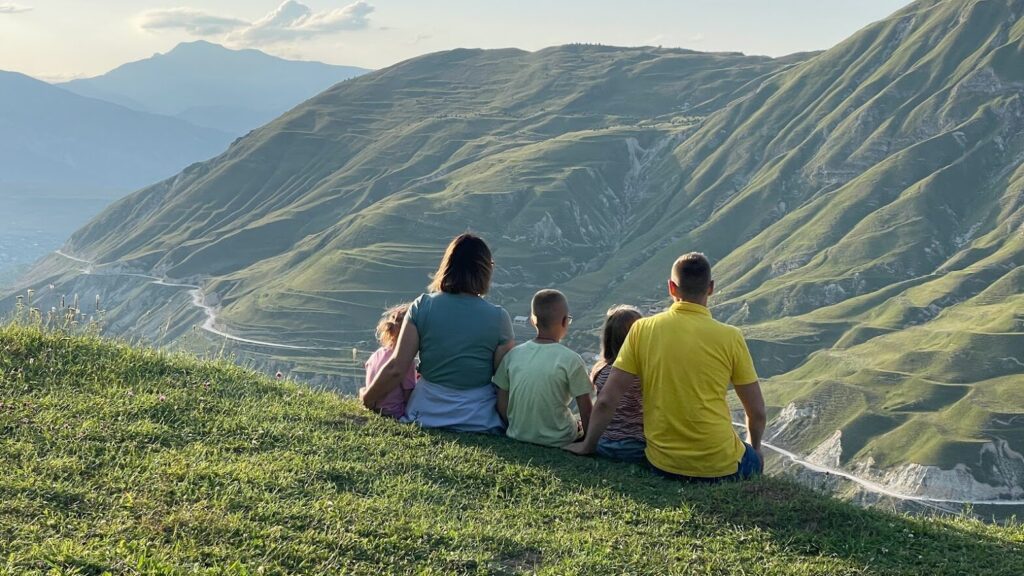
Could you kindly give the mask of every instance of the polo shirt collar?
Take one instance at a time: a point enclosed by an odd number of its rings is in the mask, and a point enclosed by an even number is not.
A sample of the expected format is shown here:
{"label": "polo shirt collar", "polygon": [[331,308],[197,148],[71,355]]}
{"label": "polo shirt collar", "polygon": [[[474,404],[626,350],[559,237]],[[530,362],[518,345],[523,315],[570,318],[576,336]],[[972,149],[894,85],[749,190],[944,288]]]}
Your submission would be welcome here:
{"label": "polo shirt collar", "polygon": [[677,301],[671,306],[671,310],[675,312],[683,312],[700,314],[711,317],[711,312],[707,307],[694,303],[683,301]]}

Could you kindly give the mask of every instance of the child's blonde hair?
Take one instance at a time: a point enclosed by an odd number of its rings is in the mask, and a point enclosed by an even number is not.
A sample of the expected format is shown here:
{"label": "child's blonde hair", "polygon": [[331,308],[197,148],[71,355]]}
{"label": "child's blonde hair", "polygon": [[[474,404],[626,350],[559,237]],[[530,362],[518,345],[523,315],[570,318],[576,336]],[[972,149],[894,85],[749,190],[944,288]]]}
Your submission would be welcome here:
{"label": "child's blonde hair", "polygon": [[380,320],[376,328],[376,337],[381,346],[388,348],[394,348],[397,344],[399,333],[406,314],[409,308],[409,304],[400,304],[387,309],[382,315]]}

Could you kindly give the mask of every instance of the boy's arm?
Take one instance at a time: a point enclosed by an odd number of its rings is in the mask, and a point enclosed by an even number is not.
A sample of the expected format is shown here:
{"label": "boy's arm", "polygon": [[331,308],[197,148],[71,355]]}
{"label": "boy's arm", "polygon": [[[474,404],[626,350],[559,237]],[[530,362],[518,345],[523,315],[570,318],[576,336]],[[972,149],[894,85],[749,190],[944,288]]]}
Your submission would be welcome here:
{"label": "boy's arm", "polygon": [[590,423],[592,410],[592,404],[591,395],[588,393],[576,397],[576,400],[580,415],[583,430],[586,435]]}
{"label": "boy's arm", "polygon": [[496,370],[493,378],[493,382],[497,389],[497,395],[496,408],[500,416],[507,426],[508,424],[508,412],[510,379],[508,361],[510,357],[504,354],[502,359]]}
{"label": "boy's arm", "polygon": [[619,368],[613,367],[607,381],[591,411],[590,421],[583,441],[566,446],[565,449],[578,455],[587,455],[594,452],[599,439],[613,418],[623,395],[631,387],[636,376]]}
{"label": "boy's arm", "polygon": [[509,395],[508,391],[498,387],[497,394],[497,410],[500,416],[507,426],[508,423],[508,415],[507,415]]}

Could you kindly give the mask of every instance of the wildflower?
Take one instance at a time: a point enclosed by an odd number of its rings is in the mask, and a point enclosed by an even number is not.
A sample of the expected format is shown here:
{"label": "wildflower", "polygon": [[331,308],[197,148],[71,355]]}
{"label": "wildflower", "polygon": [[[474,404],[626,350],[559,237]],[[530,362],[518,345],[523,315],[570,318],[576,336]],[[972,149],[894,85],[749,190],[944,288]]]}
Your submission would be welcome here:
{"label": "wildflower", "polygon": [[134,393],[132,389],[128,389],[126,393],[127,396],[132,397],[134,396]]}
{"label": "wildflower", "polygon": [[204,390],[209,390],[210,388],[210,383],[209,381],[205,381],[202,386]]}
{"label": "wildflower", "polygon": [[281,371],[277,371],[275,375],[275,378],[279,380],[283,379],[283,374]]}
{"label": "wildflower", "polygon": [[160,394],[158,399],[162,402],[166,400],[166,396],[164,394]]}

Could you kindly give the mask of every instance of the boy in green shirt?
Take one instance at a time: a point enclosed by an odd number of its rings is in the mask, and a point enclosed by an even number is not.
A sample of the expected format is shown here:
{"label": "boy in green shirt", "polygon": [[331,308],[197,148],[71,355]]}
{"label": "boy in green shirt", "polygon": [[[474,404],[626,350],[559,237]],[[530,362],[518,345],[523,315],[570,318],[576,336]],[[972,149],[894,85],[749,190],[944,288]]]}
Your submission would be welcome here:
{"label": "boy in green shirt", "polygon": [[[589,423],[593,387],[582,358],[559,342],[565,337],[572,319],[566,297],[558,290],[541,290],[534,295],[531,305],[531,320],[537,331],[536,338],[514,348],[503,359],[494,377],[494,382],[498,388],[498,411],[508,423],[507,436],[516,440],[552,447],[560,447],[581,437]],[[570,402],[575,397],[583,423],[571,413]]]}

